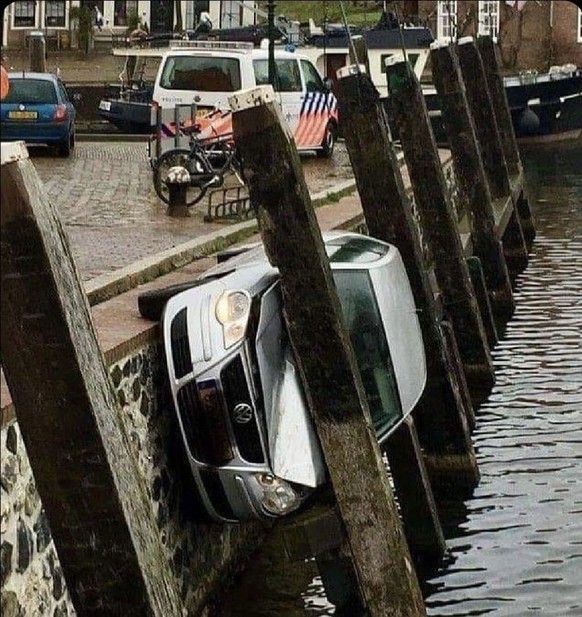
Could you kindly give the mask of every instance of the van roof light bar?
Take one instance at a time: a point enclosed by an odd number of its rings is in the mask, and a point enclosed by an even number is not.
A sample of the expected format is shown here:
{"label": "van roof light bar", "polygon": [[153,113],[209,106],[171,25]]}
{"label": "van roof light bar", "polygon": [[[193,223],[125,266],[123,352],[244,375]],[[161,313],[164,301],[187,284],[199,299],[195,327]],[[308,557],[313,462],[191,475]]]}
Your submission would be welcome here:
{"label": "van roof light bar", "polygon": [[171,45],[172,49],[188,49],[192,48],[199,49],[221,49],[252,50],[254,47],[253,43],[249,42],[225,41],[205,40],[201,41],[179,40],[177,41],[173,41]]}

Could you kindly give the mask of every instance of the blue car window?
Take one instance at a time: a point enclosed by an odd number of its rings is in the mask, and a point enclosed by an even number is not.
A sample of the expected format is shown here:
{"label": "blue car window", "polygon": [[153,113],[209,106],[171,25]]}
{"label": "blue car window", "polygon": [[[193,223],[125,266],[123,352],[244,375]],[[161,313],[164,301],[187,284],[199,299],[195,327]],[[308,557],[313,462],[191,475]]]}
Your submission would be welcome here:
{"label": "blue car window", "polygon": [[58,104],[56,89],[52,81],[36,79],[10,79],[10,88],[7,97],[2,101],[5,103],[40,104]]}

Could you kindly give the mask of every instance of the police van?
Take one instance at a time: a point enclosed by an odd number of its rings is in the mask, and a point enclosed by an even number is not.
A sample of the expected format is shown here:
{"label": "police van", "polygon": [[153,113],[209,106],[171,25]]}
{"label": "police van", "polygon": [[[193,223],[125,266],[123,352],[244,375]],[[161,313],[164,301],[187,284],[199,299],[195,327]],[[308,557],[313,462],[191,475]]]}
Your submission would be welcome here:
{"label": "police van", "polygon": [[[269,83],[269,55],[266,47],[256,48],[250,43],[211,41],[185,42],[183,46],[175,46],[163,55],[155,82],[153,96],[153,106],[168,110],[179,105],[197,104],[197,119],[204,125],[204,118],[213,118],[212,130],[216,133],[226,135],[232,132],[232,118],[229,110],[228,99],[234,92]],[[275,89],[285,118],[293,134],[298,150],[315,150],[319,156],[328,157],[332,154],[336,138],[338,122],[337,102],[328,83],[324,81],[316,68],[309,59],[291,51],[275,50],[276,84]]]}

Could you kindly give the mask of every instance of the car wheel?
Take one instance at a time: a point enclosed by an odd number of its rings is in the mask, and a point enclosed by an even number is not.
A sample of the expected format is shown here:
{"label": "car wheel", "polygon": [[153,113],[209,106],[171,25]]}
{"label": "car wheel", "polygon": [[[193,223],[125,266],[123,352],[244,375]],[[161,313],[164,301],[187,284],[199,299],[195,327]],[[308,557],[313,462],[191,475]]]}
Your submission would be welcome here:
{"label": "car wheel", "polygon": [[321,147],[317,152],[317,156],[321,158],[329,158],[332,156],[335,145],[336,139],[336,129],[335,125],[331,122],[329,122],[326,127],[326,129],[323,141]]}
{"label": "car wheel", "polygon": [[58,152],[60,156],[65,157],[69,157],[71,153],[71,139],[69,135],[66,140],[62,142],[60,146],[58,146]]}

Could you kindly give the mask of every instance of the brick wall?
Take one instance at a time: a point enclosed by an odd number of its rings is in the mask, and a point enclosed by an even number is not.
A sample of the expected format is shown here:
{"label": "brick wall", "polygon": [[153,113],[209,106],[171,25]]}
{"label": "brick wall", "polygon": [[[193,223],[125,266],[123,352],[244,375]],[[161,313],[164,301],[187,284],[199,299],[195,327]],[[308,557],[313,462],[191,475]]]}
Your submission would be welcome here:
{"label": "brick wall", "polygon": [[579,9],[574,3],[569,0],[558,0],[554,2],[553,20],[551,64],[557,64],[574,63],[582,68],[582,42],[577,42],[578,13]]}
{"label": "brick wall", "polygon": [[[577,7],[571,0],[555,0],[553,4],[553,28],[551,27],[552,19],[552,5],[551,1],[537,2],[530,0],[520,12],[500,0],[500,29],[499,40],[504,69],[509,73],[527,69],[547,70],[551,64],[574,63],[582,67],[582,43],[577,43]],[[459,0],[457,18],[460,36],[476,36],[478,29],[478,0]],[[420,0],[418,4],[419,18],[427,23],[436,37],[437,31],[437,0]]]}

